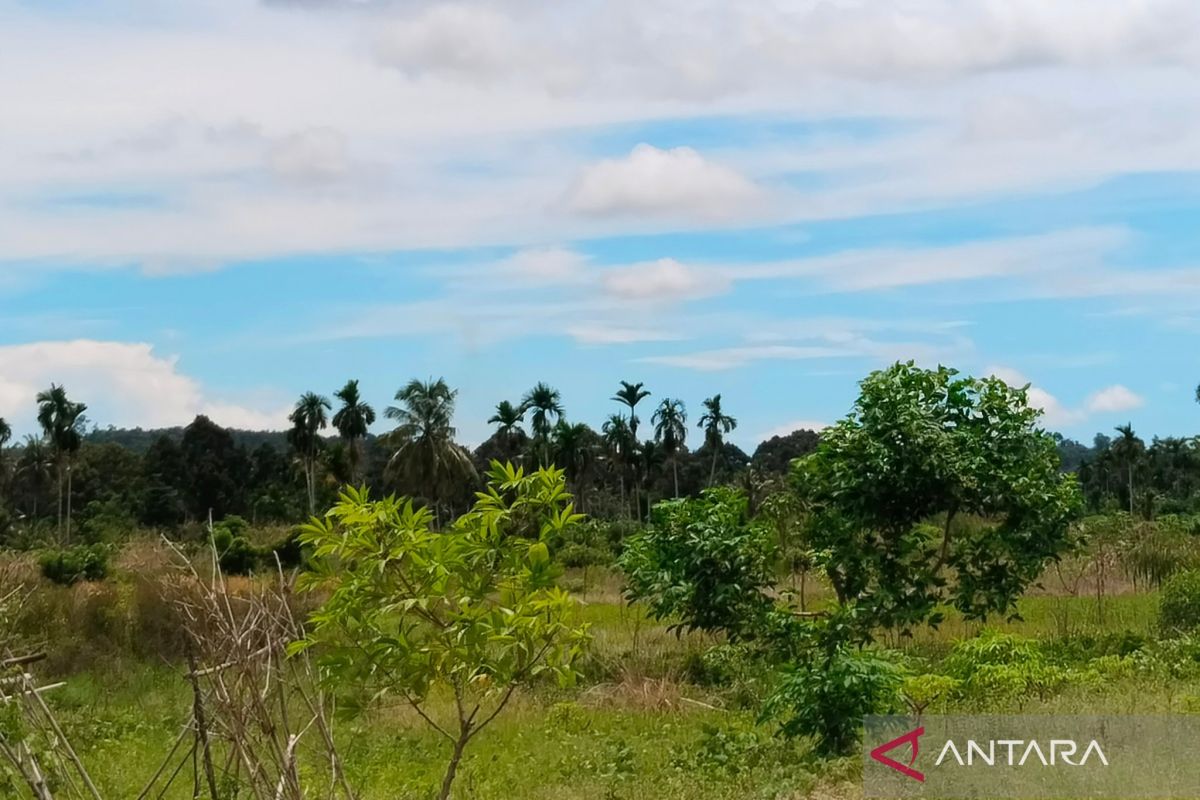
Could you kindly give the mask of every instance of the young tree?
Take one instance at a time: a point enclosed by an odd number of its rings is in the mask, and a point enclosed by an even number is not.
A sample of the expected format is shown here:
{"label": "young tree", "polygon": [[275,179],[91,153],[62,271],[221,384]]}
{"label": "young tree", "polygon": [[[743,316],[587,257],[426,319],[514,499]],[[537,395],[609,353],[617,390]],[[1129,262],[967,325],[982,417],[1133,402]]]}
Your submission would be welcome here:
{"label": "young tree", "polygon": [[38,412],[37,419],[54,454],[58,499],[58,527],[61,535],[63,520],[63,484],[65,478],[66,488],[66,542],[70,541],[71,532],[72,492],[72,477],[71,470],[74,456],[78,451],[82,443],[81,429],[85,421],[84,413],[88,407],[84,404],[70,401],[63,386],[51,384],[50,388],[37,394]]}
{"label": "young tree", "polygon": [[721,404],[721,395],[717,394],[703,401],[705,412],[699,420],[698,427],[704,430],[706,444],[712,451],[712,460],[708,484],[710,488],[714,481],[718,458],[724,443],[724,435],[729,433],[736,429],[738,423],[735,417],[724,414]]}
{"label": "young tree", "polygon": [[335,393],[335,397],[342,403],[332,419],[332,424],[346,443],[350,472],[351,483],[359,480],[362,455],[362,441],[366,436],[371,425],[375,422],[376,414],[372,406],[362,400],[358,386],[358,380],[349,380],[342,388]]}
{"label": "young tree", "polygon": [[[904,628],[941,619],[936,606],[949,602],[972,620],[1011,610],[1020,593],[1073,544],[1069,525],[1082,506],[1074,476],[1061,474],[1054,440],[1036,425],[1041,412],[1029,405],[1025,388],[1013,388],[996,378],[959,378],[953,369],[924,370],[908,361],[871,374],[861,384],[861,394],[849,416],[823,432],[817,451],[796,463],[796,482],[811,511],[810,541],[815,548],[829,551],[826,570],[841,605],[853,608],[866,637],[878,626]],[[970,524],[955,524],[970,516]]]}
{"label": "young tree", "polygon": [[456,432],[453,426],[456,392],[450,389],[444,379],[424,381],[414,379],[396,393],[395,398],[401,405],[387,408],[384,415],[400,423],[388,437],[397,446],[388,464],[403,487],[415,489],[421,498],[433,507],[434,517],[440,522],[439,504],[450,497],[454,490],[478,478],[469,454],[452,439]]}
{"label": "young tree", "polygon": [[674,495],[677,499],[679,495],[678,470],[678,457],[686,439],[687,431],[686,423],[687,419],[686,408],[682,400],[665,398],[653,414],[652,421],[655,426],[655,438],[662,446],[665,454],[672,464]]}
{"label": "young tree", "polygon": [[[425,723],[447,740],[451,751],[438,798],[448,799],[466,746],[504,710],[518,688],[546,675],[568,684],[576,677],[571,665],[586,641],[587,627],[572,622],[573,599],[556,585],[549,547],[581,518],[573,510],[562,471],[548,468],[526,475],[523,470],[493,463],[487,492],[444,533],[433,530],[431,513],[406,500],[370,501],[366,491],[348,487],[327,516],[304,527],[302,541],[313,548],[316,567],[301,586],[328,592],[328,598],[312,616],[309,637],[293,645],[293,651],[320,644],[318,666],[332,685],[352,684],[395,696],[409,704]],[[440,716],[427,700],[434,689],[446,689],[454,699],[450,716]]]}
{"label": "young tree", "polygon": [[333,407],[327,398],[312,392],[306,392],[299,399],[289,417],[293,425],[288,434],[289,441],[300,455],[304,470],[309,514],[315,513],[315,492],[317,455],[322,445],[319,431],[326,429],[328,422],[327,412]]}
{"label": "young tree", "polygon": [[550,436],[554,423],[564,415],[560,392],[543,382],[539,382],[524,397],[520,406],[522,413],[532,410],[531,425],[535,438],[541,446],[541,466],[550,465]]}

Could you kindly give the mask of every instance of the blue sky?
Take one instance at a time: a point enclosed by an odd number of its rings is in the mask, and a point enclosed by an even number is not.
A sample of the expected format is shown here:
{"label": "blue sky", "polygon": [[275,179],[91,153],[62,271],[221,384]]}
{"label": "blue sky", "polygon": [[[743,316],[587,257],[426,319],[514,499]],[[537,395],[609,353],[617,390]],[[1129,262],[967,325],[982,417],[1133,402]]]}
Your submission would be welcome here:
{"label": "blue sky", "polygon": [[741,423],[734,439],[748,448],[768,434],[830,422],[846,413],[862,375],[899,358],[1027,383],[1049,427],[1083,439],[1129,420],[1144,437],[1197,431],[1195,336],[1200,333],[1200,89],[1200,9],[1179,0],[1026,2],[708,2],[608,0],[551,7],[495,1],[218,0],[189,8],[148,1],[37,4],[0,1],[0,93],[6,109],[0,142],[0,415],[29,431],[34,393],[53,379],[87,402],[98,425],[183,425],[199,412],[238,427],[283,427],[291,400],[306,389],[330,393],[352,376],[379,407],[410,377],[443,376],[460,390],[458,426],[464,441],[481,441],[492,406],[544,380],[561,389],[569,417],[597,424],[617,407],[607,400],[620,379],[645,381],[656,398],[681,397],[692,410],[717,391]]}

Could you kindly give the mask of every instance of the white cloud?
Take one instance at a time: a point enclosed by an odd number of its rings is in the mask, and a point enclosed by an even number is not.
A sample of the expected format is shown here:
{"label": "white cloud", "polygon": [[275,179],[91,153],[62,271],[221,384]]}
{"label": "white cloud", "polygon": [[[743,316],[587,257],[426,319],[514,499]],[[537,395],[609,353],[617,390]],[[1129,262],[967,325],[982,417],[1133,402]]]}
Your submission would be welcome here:
{"label": "white cloud", "polygon": [[608,269],[604,274],[602,281],[605,290],[612,295],[625,300],[674,302],[699,298],[721,294],[728,290],[730,283],[727,278],[715,271],[693,267],[669,258],[651,262]]}
{"label": "white cloud", "polygon": [[0,347],[0,415],[10,420],[16,428],[31,433],[35,428],[35,395],[53,382],[66,386],[72,399],[88,404],[87,419],[98,426],[157,427],[189,424],[196,414],[205,414],[221,425],[252,429],[281,429],[287,426],[288,406],[271,409],[253,407],[210,396],[196,380],[180,372],[176,358],[157,356],[149,344],[79,339],[72,341],[47,341]]}
{"label": "white cloud", "polygon": [[677,355],[652,356],[638,359],[642,363],[657,364],[704,371],[715,371],[732,369],[762,360],[804,360],[849,357],[859,355],[854,349],[816,345],[762,345],[758,346],[722,348]]}
{"label": "white cloud", "polygon": [[566,330],[566,334],[582,344],[630,344],[644,342],[674,341],[685,337],[669,331],[654,328],[596,324],[570,325]]}
{"label": "white cloud", "polygon": [[584,255],[568,248],[556,247],[526,248],[494,265],[497,275],[503,279],[512,279],[537,285],[566,284],[578,282],[585,277],[587,259]]}
{"label": "white cloud", "polygon": [[1122,385],[1116,384],[1100,390],[1089,396],[1086,402],[1086,410],[1097,413],[1110,413],[1126,411],[1141,407],[1144,403],[1144,398]]}
{"label": "white cloud", "polygon": [[587,215],[616,216],[649,214],[676,217],[693,217],[707,220],[732,218],[758,209],[765,193],[734,169],[707,160],[689,146],[663,150],[644,143],[636,146],[627,158],[606,159],[585,168],[580,174],[570,192],[568,204],[576,211]]}
{"label": "white cloud", "polygon": [[268,165],[278,176],[291,180],[323,182],[343,177],[349,169],[346,138],[343,134],[333,128],[323,127],[307,130],[287,136],[272,146],[268,153]]}

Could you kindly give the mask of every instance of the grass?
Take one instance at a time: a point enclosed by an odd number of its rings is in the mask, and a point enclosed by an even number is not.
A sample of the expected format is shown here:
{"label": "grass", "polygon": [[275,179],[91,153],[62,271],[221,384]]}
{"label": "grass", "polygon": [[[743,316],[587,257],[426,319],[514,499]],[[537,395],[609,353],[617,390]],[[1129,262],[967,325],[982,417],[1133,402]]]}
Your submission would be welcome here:
{"label": "grass", "polygon": [[[780,741],[726,692],[689,683],[688,665],[717,641],[699,634],[678,636],[637,608],[623,605],[614,577],[593,570],[579,613],[592,627],[595,641],[583,666],[585,681],[574,691],[544,689],[519,695],[510,708],[471,744],[456,786],[455,798],[486,800],[741,800],[745,798],[859,797],[857,758],[822,762],[811,757],[804,742]],[[67,675],[67,685],[48,698],[106,798],[135,798],[183,726],[190,708],[190,693],[179,669],[147,659],[128,657]],[[337,722],[337,736],[348,774],[364,800],[418,800],[432,796],[448,756],[447,744],[405,708],[378,708]],[[1018,606],[1019,619],[989,626],[1041,640],[1107,632],[1151,634],[1158,601],[1153,594],[1127,594],[1104,598],[1040,594],[1023,597]],[[1200,684],[1197,680],[1129,678],[1098,685],[1072,686],[1044,699],[1030,698],[1010,711],[1024,713],[1142,713],[1200,711]],[[910,638],[892,637],[896,647],[933,662],[957,639],[974,635],[983,627],[951,612],[940,629],[921,629]],[[190,770],[165,798],[192,798]]]}

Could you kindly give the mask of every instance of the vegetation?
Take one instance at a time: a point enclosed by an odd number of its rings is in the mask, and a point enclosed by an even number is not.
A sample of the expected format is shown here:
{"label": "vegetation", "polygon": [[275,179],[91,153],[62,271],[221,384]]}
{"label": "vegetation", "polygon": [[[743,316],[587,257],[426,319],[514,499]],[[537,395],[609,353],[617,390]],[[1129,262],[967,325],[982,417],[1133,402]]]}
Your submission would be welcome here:
{"label": "vegetation", "polygon": [[[1130,425],[1087,446],[1043,431],[1023,389],[902,362],[867,376],[850,414],[829,428],[770,438],[750,456],[728,441],[739,425],[716,393],[692,422],[704,441],[690,450],[685,402],[661,395],[648,413],[644,385],[621,381],[599,430],[568,414],[559,392],[546,383],[494,408],[495,433],[472,451],[455,441],[456,392],[441,379],[410,381],[382,415],[393,429],[373,435],[376,415],[353,380],[326,399],[314,392],[299,397],[284,435],[228,431],[203,417],[172,431],[84,431],[84,406],[55,385],[37,397],[41,433],[13,444],[11,426],[0,424],[0,651],[44,649],[49,657],[31,669],[56,689],[45,696],[105,797],[136,797],[198,707],[213,714],[211,752],[198,746],[164,797],[235,797],[251,790],[233,745],[294,731],[309,744],[277,747],[272,762],[295,790],[364,797],[733,798],[855,794],[859,721],[868,713],[1152,713],[1200,710],[1200,514],[1200,462],[1193,440],[1140,441]],[[264,642],[292,641],[292,659],[269,659],[273,707],[264,708],[249,685],[222,701],[186,676],[251,675]],[[0,760],[0,793],[21,798],[26,786]],[[54,744],[7,725],[0,732],[40,752]]]}

